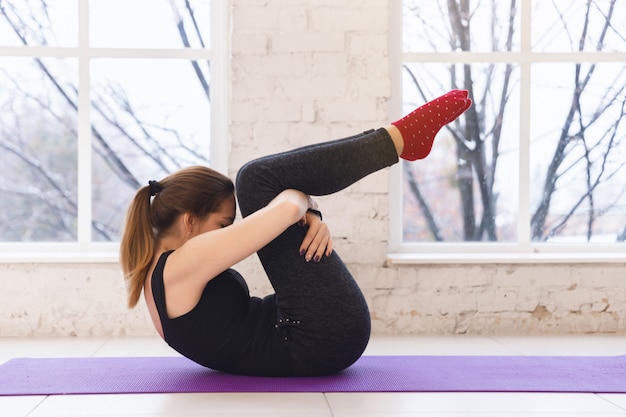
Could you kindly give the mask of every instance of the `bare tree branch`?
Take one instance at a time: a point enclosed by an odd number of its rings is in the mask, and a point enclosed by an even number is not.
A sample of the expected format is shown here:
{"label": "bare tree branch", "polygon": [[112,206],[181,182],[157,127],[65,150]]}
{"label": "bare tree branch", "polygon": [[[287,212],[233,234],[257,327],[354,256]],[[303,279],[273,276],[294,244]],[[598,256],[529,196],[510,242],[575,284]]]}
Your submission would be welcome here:
{"label": "bare tree branch", "polygon": [[[179,12],[174,0],[170,0],[170,4],[181,40],[185,47],[189,47],[191,46],[184,23],[183,19]],[[210,103],[210,85],[197,62],[195,61],[190,61],[197,78],[201,85],[207,99]],[[200,33],[197,29],[198,29],[195,18],[195,14],[188,1],[186,1],[186,9],[190,16],[193,22],[199,39],[202,46],[204,46],[204,42]]]}
{"label": "bare tree branch", "polygon": [[[574,89],[570,109],[563,125],[560,136],[547,171],[540,203],[531,219],[532,238],[537,241],[546,237],[544,232],[552,198],[556,190],[557,181],[559,177],[558,172],[567,153],[566,151],[569,146],[574,144],[570,131],[576,115],[581,119],[583,118],[581,107],[581,98],[591,80],[596,68],[596,64],[591,64],[588,70],[583,75],[583,67],[582,63],[575,63]],[[593,0],[588,0],[578,47],[579,51],[583,51],[586,45],[588,29],[590,24],[590,11]],[[596,46],[601,48],[611,23],[614,9],[615,0],[612,0]]]}
{"label": "bare tree branch", "polygon": [[404,163],[405,174],[410,188],[414,197],[415,197],[428,225],[428,229],[430,230],[434,240],[437,241],[442,241],[444,240],[440,233],[439,227],[436,222],[435,218],[420,190],[417,182],[409,164]]}
{"label": "bare tree branch", "polygon": [[[92,133],[94,137],[99,144],[105,150],[106,160],[112,169],[117,172],[120,177],[132,187],[137,188],[139,184],[121,159],[114,152],[101,134],[92,125]],[[78,108],[76,94],[76,89],[74,89],[74,97],[70,97],[69,91],[63,87],[40,58],[35,57],[34,60],[45,76],[52,84],[54,88],[65,100],[68,105],[77,112]],[[17,25],[12,21],[8,15],[4,14],[4,16],[11,26],[12,30],[16,33],[23,45],[28,45],[26,38],[20,32]]]}
{"label": "bare tree branch", "polygon": [[[603,155],[600,161],[600,167],[595,177],[592,172],[592,168],[596,163],[590,156],[593,149],[601,147],[599,143],[589,146],[585,134],[586,127],[581,125],[581,130],[577,136],[581,138],[585,151],[583,156],[586,168],[585,172],[586,190],[572,206],[569,212],[563,216],[559,222],[546,234],[548,238],[555,235],[570,219],[586,199],[590,208],[587,211],[588,220],[587,225],[587,241],[590,241],[593,234],[593,227],[594,221],[608,208],[600,209],[596,209],[594,198],[594,191],[605,181],[618,175],[626,164],[626,161],[620,164],[609,173],[606,173],[607,165],[609,158],[617,144],[617,140],[618,128],[626,116],[625,108],[626,106],[626,98],[621,105],[621,115],[616,122],[609,129],[604,136],[609,136],[608,142],[602,150]],[[619,199],[624,192],[620,193],[616,193],[615,199]]]}

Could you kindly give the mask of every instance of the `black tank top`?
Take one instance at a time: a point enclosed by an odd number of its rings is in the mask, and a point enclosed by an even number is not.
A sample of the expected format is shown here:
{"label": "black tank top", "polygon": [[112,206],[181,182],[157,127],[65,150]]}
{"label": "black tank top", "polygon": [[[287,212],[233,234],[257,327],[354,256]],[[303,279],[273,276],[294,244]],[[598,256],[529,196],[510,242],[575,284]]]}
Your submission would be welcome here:
{"label": "black tank top", "polygon": [[276,328],[276,308],[274,295],[263,298],[251,297],[246,282],[240,274],[232,269],[226,270],[208,282],[197,305],[189,312],[179,317],[170,319],[167,315],[163,278],[163,271],[167,258],[174,251],[168,251],[161,255],[154,270],[151,280],[153,295],[163,329],[164,339],[171,347],[184,356],[206,367],[225,372],[252,375],[289,375],[291,371],[291,362],[288,351],[280,333]]}

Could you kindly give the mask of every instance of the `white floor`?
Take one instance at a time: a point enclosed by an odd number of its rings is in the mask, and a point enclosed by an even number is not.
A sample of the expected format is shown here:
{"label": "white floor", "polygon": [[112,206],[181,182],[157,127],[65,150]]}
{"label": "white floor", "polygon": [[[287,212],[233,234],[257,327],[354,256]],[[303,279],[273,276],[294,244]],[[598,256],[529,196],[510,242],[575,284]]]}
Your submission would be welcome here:
{"label": "white floor", "polygon": [[[310,393],[303,394],[283,393],[257,394],[204,394],[44,396],[0,397],[0,417],[95,416],[146,416],[165,417],[217,416],[238,417],[248,416],[349,417],[399,417],[422,416],[446,417],[461,416],[519,417],[530,416],[626,416],[626,395],[495,393]],[[413,337],[373,338],[365,354],[507,355],[626,355],[626,336],[573,336],[565,337]],[[157,338],[67,339],[0,339],[0,363],[15,357],[140,356],[177,355]]]}

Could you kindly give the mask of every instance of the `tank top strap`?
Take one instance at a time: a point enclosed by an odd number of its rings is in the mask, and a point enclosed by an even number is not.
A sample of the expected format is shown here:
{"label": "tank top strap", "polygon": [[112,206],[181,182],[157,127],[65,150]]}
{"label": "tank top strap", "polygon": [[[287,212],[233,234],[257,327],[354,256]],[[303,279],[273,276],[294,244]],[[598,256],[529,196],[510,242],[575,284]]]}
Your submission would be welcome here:
{"label": "tank top strap", "polygon": [[167,312],[163,276],[164,267],[168,257],[174,250],[170,250],[161,254],[153,271],[151,279],[152,294],[154,299],[161,323],[164,325],[167,320]]}

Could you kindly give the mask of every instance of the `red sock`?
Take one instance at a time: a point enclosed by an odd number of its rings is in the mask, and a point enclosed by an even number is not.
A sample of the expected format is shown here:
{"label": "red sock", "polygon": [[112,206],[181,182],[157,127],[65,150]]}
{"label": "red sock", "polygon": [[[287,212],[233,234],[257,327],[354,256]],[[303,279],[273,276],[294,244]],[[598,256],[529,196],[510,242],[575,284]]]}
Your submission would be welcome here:
{"label": "red sock", "polygon": [[442,127],[454,120],[470,107],[472,103],[467,90],[453,90],[425,104],[399,120],[391,123],[398,128],[403,137],[404,143],[404,148],[400,157],[407,160],[411,161],[425,158],[431,151],[434,141],[436,135]]}

